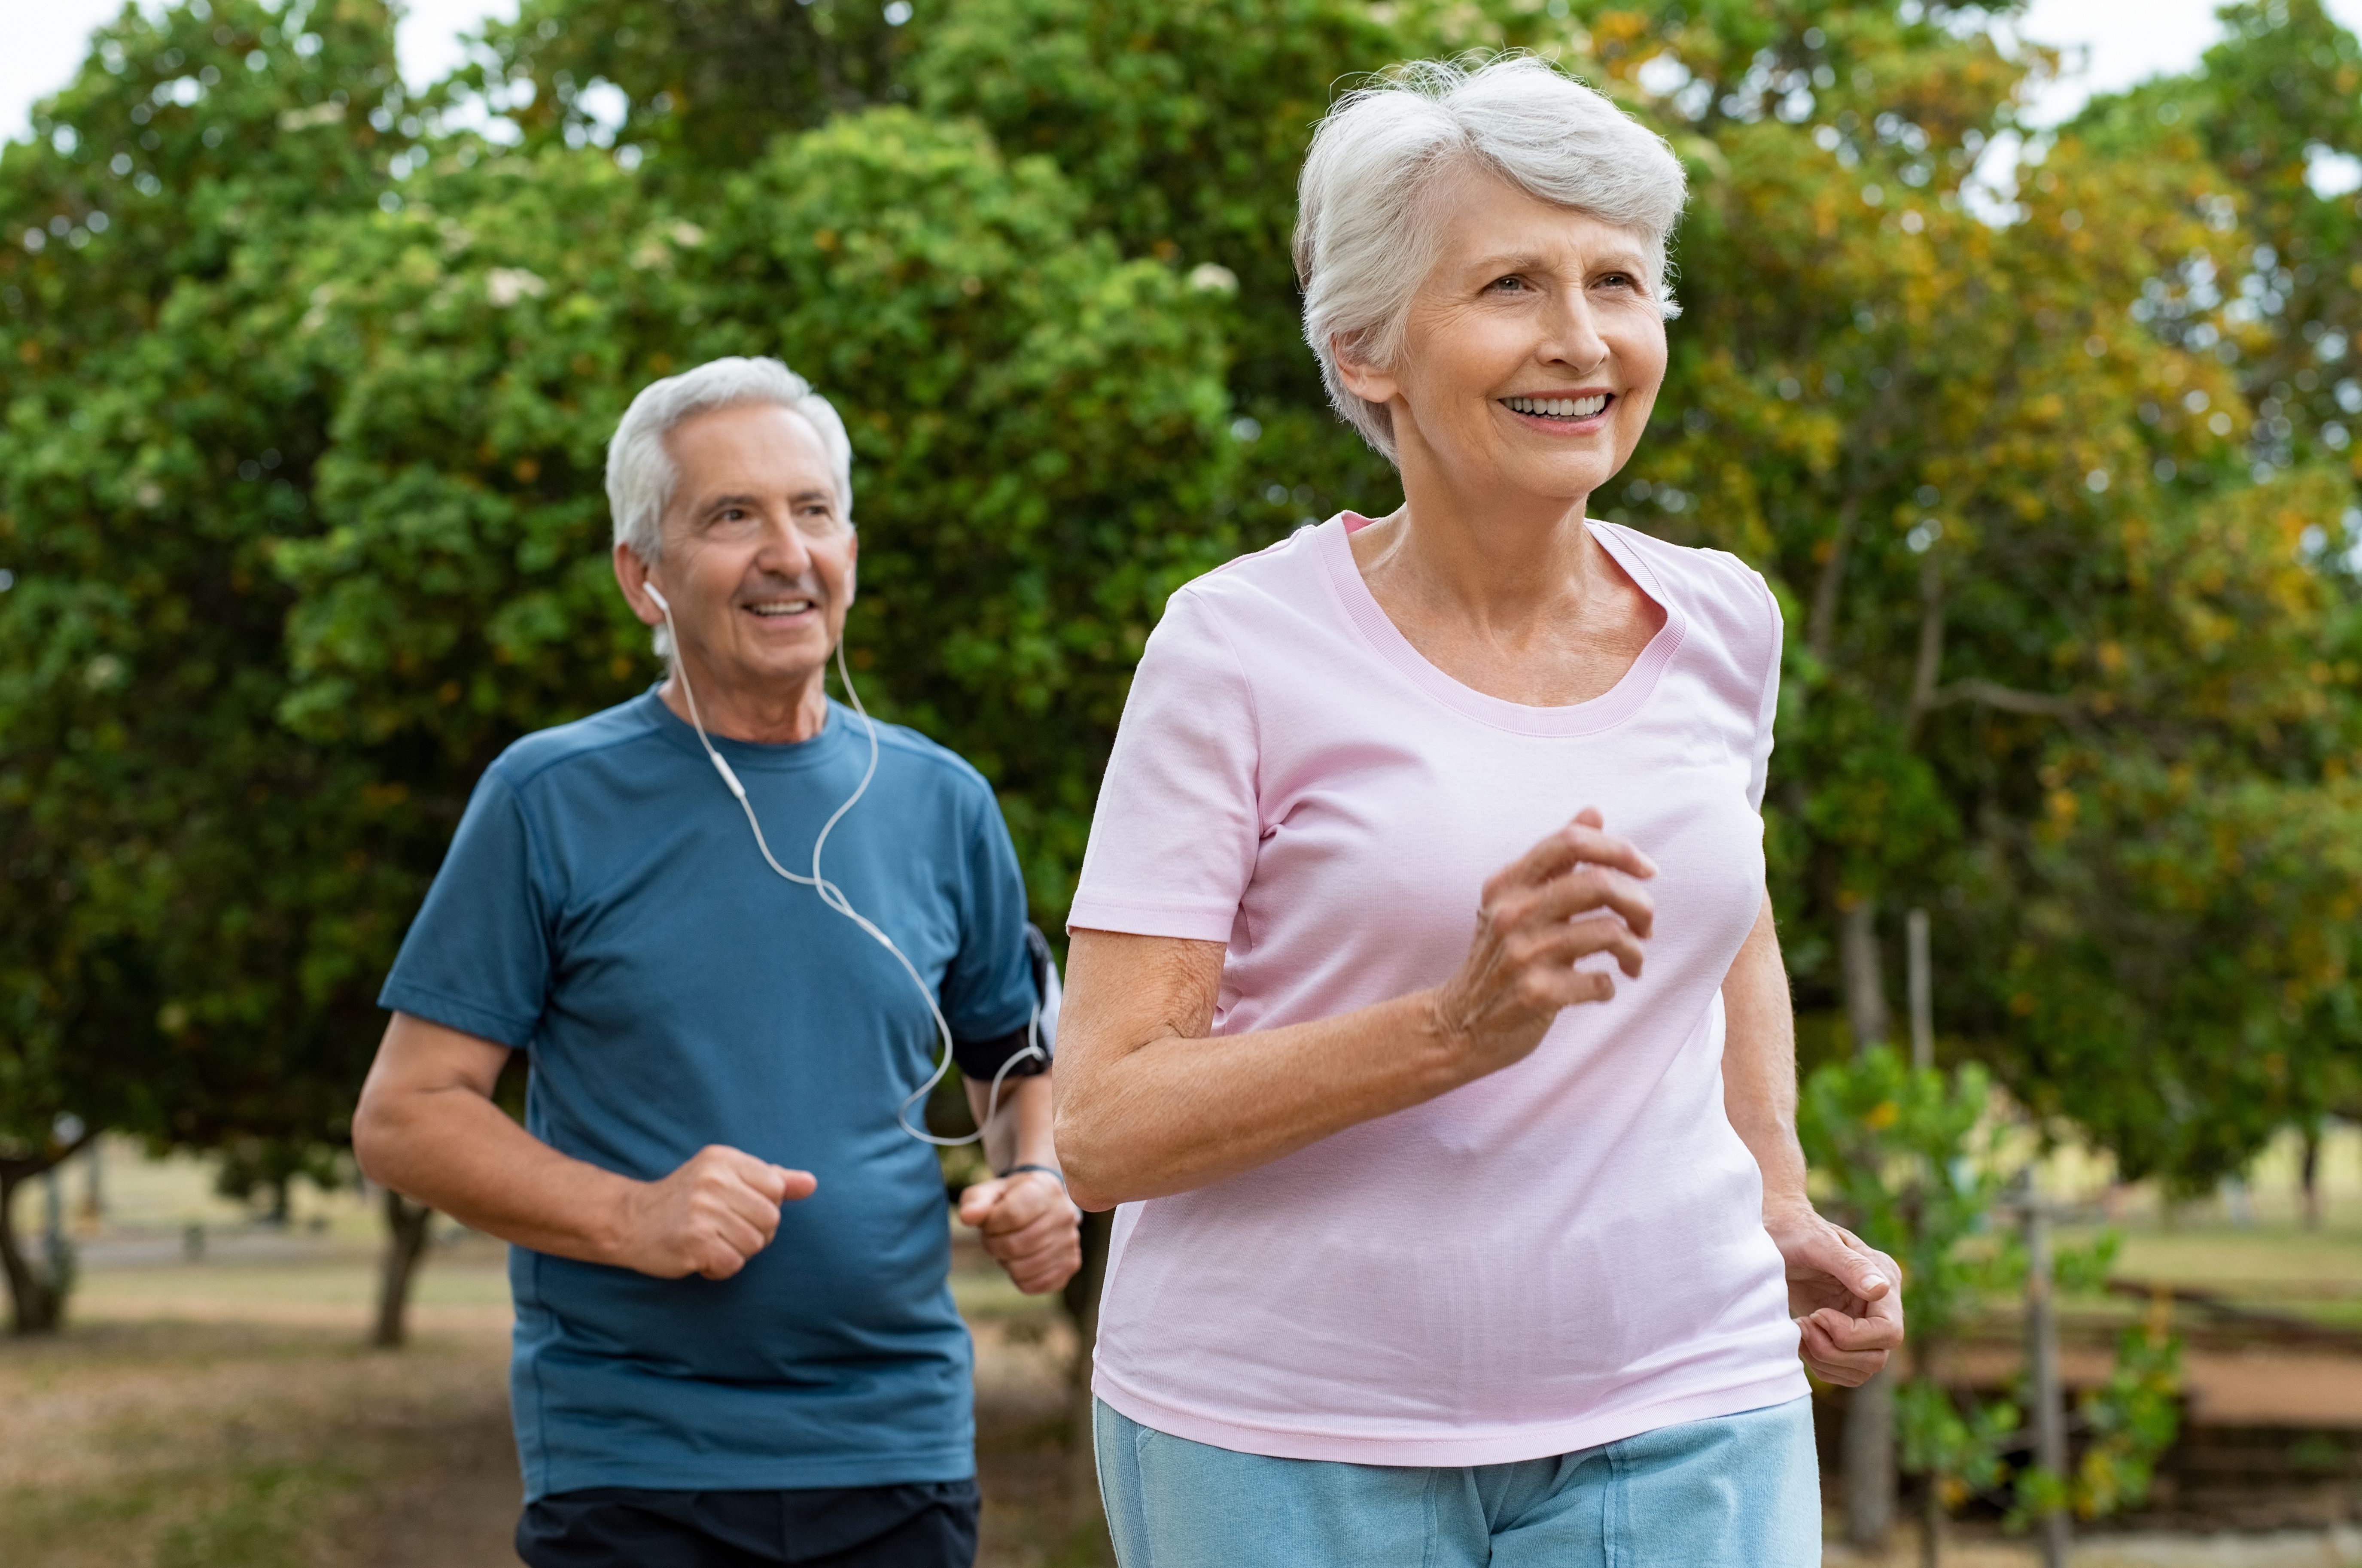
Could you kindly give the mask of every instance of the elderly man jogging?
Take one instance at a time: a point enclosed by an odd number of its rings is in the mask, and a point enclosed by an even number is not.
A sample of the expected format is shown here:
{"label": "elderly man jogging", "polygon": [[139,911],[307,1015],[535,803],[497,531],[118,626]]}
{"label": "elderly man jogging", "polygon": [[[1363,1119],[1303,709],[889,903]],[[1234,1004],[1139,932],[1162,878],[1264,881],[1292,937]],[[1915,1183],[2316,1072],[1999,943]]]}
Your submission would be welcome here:
{"label": "elderly man jogging", "polygon": [[[609,448],[617,581],[673,664],[662,686],[618,707],[518,741],[486,770],[381,999],[394,1013],[355,1117],[355,1150],[370,1176],[513,1243],[513,1410],[527,1492],[517,1550],[533,1568],[781,1563],[965,1568],[977,1541],[968,1341],[946,1286],[948,1237],[937,1160],[912,1128],[939,1048],[953,1045],[1001,1176],[967,1190],[960,1211],[1021,1289],[1052,1291],[1078,1266],[1076,1215],[1056,1172],[1045,1061],[1031,1052],[1039,998],[1013,848],[986,781],[947,751],[829,701],[822,682],[855,589],[849,447],[835,412],[776,360],[724,359],[645,389]],[[490,1098],[511,1051],[530,1055],[527,1120],[520,1128]]]}

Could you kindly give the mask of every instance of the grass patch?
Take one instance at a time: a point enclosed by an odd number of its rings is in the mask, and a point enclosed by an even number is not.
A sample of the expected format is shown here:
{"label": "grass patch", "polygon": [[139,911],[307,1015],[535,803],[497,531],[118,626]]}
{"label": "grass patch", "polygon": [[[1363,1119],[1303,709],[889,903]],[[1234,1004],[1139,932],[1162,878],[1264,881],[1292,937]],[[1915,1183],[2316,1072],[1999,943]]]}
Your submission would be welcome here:
{"label": "grass patch", "polygon": [[394,1356],[362,1350],[352,1334],[226,1324],[88,1325],[49,1339],[0,1346],[0,1407],[9,1409],[10,1442],[0,1446],[0,1563],[32,1568],[366,1568],[372,1533],[364,1526],[390,1492],[433,1472],[454,1436],[502,1419],[504,1403],[498,1341],[429,1341]]}

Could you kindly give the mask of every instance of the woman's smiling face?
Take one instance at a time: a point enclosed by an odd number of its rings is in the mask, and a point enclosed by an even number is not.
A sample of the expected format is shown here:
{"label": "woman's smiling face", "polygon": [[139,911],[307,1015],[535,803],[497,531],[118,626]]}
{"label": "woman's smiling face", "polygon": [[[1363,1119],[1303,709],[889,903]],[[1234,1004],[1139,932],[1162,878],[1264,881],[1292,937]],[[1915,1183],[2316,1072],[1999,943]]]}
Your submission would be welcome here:
{"label": "woman's smiling face", "polygon": [[1503,487],[1537,497],[1575,502],[1605,485],[1629,458],[1643,433],[1666,368],[1666,339],[1653,268],[1639,237],[1582,212],[1540,200],[1495,176],[1476,175],[1441,197],[1442,250],[1412,300],[1395,368],[1358,366],[1341,351],[1348,384],[1367,400],[1388,404],[1406,479],[1419,466],[1463,492]]}

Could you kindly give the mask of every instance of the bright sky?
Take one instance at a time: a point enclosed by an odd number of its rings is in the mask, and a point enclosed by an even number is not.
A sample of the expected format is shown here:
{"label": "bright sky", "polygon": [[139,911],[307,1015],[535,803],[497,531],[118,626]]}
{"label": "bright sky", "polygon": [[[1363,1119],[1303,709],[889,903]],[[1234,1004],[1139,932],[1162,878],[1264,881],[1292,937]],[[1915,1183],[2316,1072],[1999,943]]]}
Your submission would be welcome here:
{"label": "bright sky", "polygon": [[[2085,46],[2089,50],[2086,74],[2057,88],[2039,108],[2045,120],[2064,118],[2092,91],[2120,88],[2154,73],[2187,69],[2219,34],[2212,0],[2033,0],[2022,27],[2025,36],[2056,44]],[[0,51],[0,137],[16,139],[28,134],[31,104],[66,83],[83,54],[90,30],[119,11],[125,0],[11,0],[6,49]],[[515,0],[411,0],[397,38],[403,74],[414,85],[435,80],[458,61],[457,35],[493,12],[513,17]],[[2362,32],[2362,0],[2328,0],[2328,9],[2350,28]]]}

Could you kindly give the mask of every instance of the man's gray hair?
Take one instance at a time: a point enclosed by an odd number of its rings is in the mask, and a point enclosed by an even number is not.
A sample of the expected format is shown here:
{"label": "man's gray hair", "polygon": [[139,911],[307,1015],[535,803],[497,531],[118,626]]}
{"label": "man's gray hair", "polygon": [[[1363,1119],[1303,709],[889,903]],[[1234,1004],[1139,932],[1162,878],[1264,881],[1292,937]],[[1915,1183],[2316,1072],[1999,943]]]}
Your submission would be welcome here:
{"label": "man's gray hair", "polygon": [[1532,55],[1507,55],[1486,60],[1409,61],[1339,100],[1316,130],[1301,179],[1294,258],[1304,297],[1303,324],[1333,405],[1382,455],[1396,457],[1388,408],[1352,394],[1340,377],[1334,342],[1342,337],[1363,362],[1390,367],[1399,355],[1411,298],[1433,265],[1444,237],[1433,215],[1445,179],[1489,173],[1546,202],[1580,211],[1632,232],[1642,243],[1662,314],[1676,315],[1667,275],[1666,243],[1685,203],[1685,173],[1670,146],[1605,97]]}
{"label": "man's gray hair", "polygon": [[605,480],[616,544],[630,547],[643,562],[654,565],[660,556],[660,521],[679,477],[666,440],[672,431],[698,414],[744,405],[778,405],[799,414],[816,432],[828,457],[845,521],[850,522],[853,509],[850,444],[843,421],[830,403],[776,358],[722,358],[647,385],[631,403],[609,444]]}

